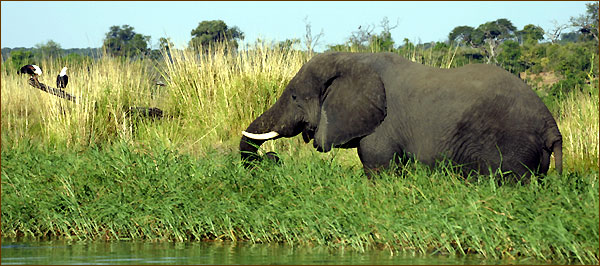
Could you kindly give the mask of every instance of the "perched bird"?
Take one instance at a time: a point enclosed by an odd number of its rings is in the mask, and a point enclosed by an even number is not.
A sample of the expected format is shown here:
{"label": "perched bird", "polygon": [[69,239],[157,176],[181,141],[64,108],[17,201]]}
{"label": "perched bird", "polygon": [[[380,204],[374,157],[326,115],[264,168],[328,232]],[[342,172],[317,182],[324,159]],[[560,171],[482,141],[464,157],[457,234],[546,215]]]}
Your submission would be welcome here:
{"label": "perched bird", "polygon": [[37,81],[37,77],[42,75],[42,71],[40,67],[36,65],[24,65],[18,72],[17,70],[17,74],[28,74]]}
{"label": "perched bird", "polygon": [[63,68],[60,73],[57,77],[56,82],[57,88],[66,88],[68,81],[68,76],[66,75],[67,67],[63,67]]}

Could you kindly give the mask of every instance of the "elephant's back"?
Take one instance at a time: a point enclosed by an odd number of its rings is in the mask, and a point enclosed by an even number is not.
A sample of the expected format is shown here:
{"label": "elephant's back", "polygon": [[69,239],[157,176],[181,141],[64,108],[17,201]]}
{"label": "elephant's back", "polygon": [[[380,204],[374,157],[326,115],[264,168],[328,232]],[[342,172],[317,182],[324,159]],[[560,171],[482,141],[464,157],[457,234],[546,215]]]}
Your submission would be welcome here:
{"label": "elephant's back", "polygon": [[547,108],[533,90],[517,77],[498,67],[478,64],[452,69],[439,69],[427,67],[415,67],[406,71],[404,76],[397,75],[396,88],[390,88],[390,92],[386,92],[392,100],[392,104],[388,99],[388,113],[400,114],[395,120],[407,120],[396,124],[404,124],[404,129],[396,129],[406,140],[402,148],[417,155],[418,159],[430,163],[440,158],[442,154],[458,162],[465,163],[473,160],[478,157],[490,157],[498,156],[497,146],[500,145],[518,154],[511,157],[537,157],[526,154],[539,152],[544,143],[543,135],[547,129],[549,120],[554,121]]}

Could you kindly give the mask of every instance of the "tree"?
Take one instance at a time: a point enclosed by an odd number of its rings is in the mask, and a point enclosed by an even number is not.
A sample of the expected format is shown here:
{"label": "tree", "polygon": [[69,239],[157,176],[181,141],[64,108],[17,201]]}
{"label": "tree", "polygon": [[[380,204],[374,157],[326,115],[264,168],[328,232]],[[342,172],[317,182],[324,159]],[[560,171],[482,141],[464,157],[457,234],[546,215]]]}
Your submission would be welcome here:
{"label": "tree", "polygon": [[292,38],[294,39],[287,39],[278,43],[275,45],[275,49],[279,49],[281,51],[290,51],[294,49],[294,45],[295,46],[301,43],[300,39],[296,38]]}
{"label": "tree", "polygon": [[305,27],[306,33],[305,31],[304,42],[306,47],[309,54],[310,55],[312,55],[315,46],[317,46],[321,37],[324,35],[323,29],[321,29],[320,33],[316,35],[312,35],[312,28],[310,22],[308,21],[308,17],[304,18]]}
{"label": "tree", "polygon": [[363,48],[367,46],[373,35],[373,30],[374,32],[375,26],[373,25],[368,25],[364,27],[360,24],[357,31],[352,32],[351,36],[349,37],[348,42],[350,46]]}
{"label": "tree", "polygon": [[393,51],[395,43],[391,35],[391,30],[397,28],[398,22],[395,25],[391,26],[387,17],[384,17],[380,23],[382,30],[379,34],[373,34],[375,28],[377,28],[373,25],[368,25],[364,27],[361,25],[359,26],[357,31],[352,32],[352,35],[348,39],[347,45],[354,48],[358,50],[383,51]]}
{"label": "tree", "polygon": [[559,43],[561,44],[565,44],[571,42],[577,42],[584,38],[583,37],[581,33],[577,31],[573,31],[575,32],[571,32],[563,33],[561,34]]}
{"label": "tree", "polygon": [[570,23],[572,27],[578,28],[581,33],[585,35],[590,36],[598,43],[598,21],[599,17],[598,14],[599,2],[594,2],[592,3],[587,3],[586,5],[587,9],[586,14],[581,15],[577,17],[570,17]]}
{"label": "tree", "polygon": [[155,53],[153,50],[154,54],[153,57],[156,58],[160,58],[161,56],[161,51],[165,51],[166,54],[169,59],[171,59],[171,50],[174,46],[174,44],[172,43],[170,38],[166,38],[162,37],[160,38],[159,39],[159,45],[158,43],[159,48]]}
{"label": "tree", "polygon": [[471,46],[475,46],[472,42],[472,36],[474,30],[476,30],[472,27],[468,26],[464,25],[466,26],[458,26],[456,27],[449,33],[448,38],[449,42],[455,42],[459,44],[468,44]]}
{"label": "tree", "polygon": [[379,25],[382,27],[382,32],[377,35],[372,35],[369,41],[370,42],[370,46],[372,50],[381,51],[393,51],[395,43],[391,35],[391,30],[397,28],[399,23],[398,24],[398,20],[394,26],[390,26],[388,17],[384,17]]}
{"label": "tree", "polygon": [[159,48],[160,50],[164,50],[169,51],[175,45],[171,42],[171,38],[166,38],[163,37],[159,38]]}
{"label": "tree", "polygon": [[529,24],[524,26],[523,30],[515,32],[519,40],[520,45],[521,44],[529,42],[534,43],[538,43],[539,40],[543,40],[545,32],[544,31],[541,27],[533,25],[534,24]]}
{"label": "tree", "polygon": [[5,63],[2,64],[3,68],[6,66],[5,69],[6,71],[15,73],[18,70],[23,66],[29,64],[35,64],[34,57],[33,53],[30,51],[25,51],[24,49],[21,49],[17,50],[12,50],[8,59]]}
{"label": "tree", "polygon": [[558,42],[560,39],[562,31],[570,27],[569,25],[565,24],[561,24],[556,21],[557,20],[552,20],[553,25],[552,28],[548,29],[545,33],[546,38],[550,40],[553,44]]}
{"label": "tree", "polygon": [[52,40],[48,40],[45,44],[41,43],[36,44],[35,47],[39,50],[37,51],[39,59],[44,59],[48,58],[53,59],[60,58],[63,52],[60,45]]}
{"label": "tree", "polygon": [[210,21],[202,21],[196,28],[191,31],[192,38],[189,43],[190,46],[197,50],[201,50],[207,52],[210,45],[218,43],[227,45],[235,50],[238,46],[237,40],[244,40],[244,33],[236,26],[229,28],[225,22],[221,20],[212,20]]}
{"label": "tree", "polygon": [[499,45],[504,41],[513,38],[516,27],[507,19],[502,18],[495,21],[487,22],[481,25],[473,32],[472,37],[475,44],[482,45],[483,43],[487,44],[487,47],[483,46],[487,56],[487,64],[491,63],[492,59],[497,64],[496,55],[496,51]]}
{"label": "tree", "polygon": [[103,49],[110,55],[131,57],[148,54],[150,51],[148,44],[150,41],[150,36],[146,36],[138,33],[135,33],[134,28],[128,25],[121,26],[111,26],[108,33],[107,32],[103,44]]}
{"label": "tree", "polygon": [[507,40],[500,45],[500,49],[503,51],[498,55],[498,60],[503,67],[507,70],[512,73],[517,74],[525,70],[525,64],[520,60],[521,56],[521,49],[518,42],[511,40]]}

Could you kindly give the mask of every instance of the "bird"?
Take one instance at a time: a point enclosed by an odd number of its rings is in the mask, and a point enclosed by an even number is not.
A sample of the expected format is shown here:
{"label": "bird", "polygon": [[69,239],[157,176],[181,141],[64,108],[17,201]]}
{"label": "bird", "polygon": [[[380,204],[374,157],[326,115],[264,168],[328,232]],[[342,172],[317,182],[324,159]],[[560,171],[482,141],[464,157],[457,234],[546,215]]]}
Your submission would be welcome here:
{"label": "bird", "polygon": [[38,76],[40,76],[42,75],[42,71],[40,67],[36,65],[24,65],[18,72],[17,70],[17,74],[28,74],[37,81]]}
{"label": "bird", "polygon": [[66,66],[64,67],[63,67],[60,73],[57,77],[56,82],[57,88],[66,88],[66,87],[68,83],[68,75],[66,75],[66,72],[68,68]]}

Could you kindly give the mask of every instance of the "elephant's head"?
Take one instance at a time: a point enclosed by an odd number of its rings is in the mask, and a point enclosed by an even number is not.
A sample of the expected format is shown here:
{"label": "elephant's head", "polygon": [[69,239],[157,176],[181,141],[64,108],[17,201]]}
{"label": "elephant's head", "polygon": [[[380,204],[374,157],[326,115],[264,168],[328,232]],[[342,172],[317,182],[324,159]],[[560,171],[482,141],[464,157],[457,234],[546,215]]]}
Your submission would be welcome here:
{"label": "elephant's head", "polygon": [[302,133],[303,140],[308,143],[312,138],[314,147],[319,151],[326,152],[330,151],[332,147],[354,147],[361,138],[371,133],[382,122],[386,115],[386,98],[384,86],[379,75],[366,61],[369,57],[350,58],[347,53],[329,53],[315,56],[303,66],[287,86],[280,97],[273,106],[253,121],[243,133],[240,146],[242,160],[246,162],[259,159],[256,153],[258,147],[266,141],[283,137],[292,137]]}

